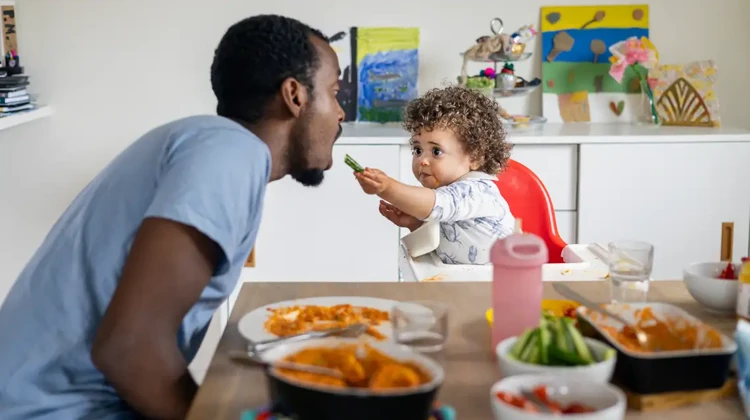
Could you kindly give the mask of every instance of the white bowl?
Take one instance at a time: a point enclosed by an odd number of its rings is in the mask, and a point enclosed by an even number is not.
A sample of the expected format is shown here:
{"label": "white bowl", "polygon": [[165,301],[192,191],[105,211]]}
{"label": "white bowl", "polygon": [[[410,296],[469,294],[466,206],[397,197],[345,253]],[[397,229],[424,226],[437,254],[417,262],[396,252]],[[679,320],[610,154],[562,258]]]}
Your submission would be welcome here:
{"label": "white bowl", "polygon": [[[726,262],[701,262],[691,264],[683,270],[683,274],[684,282],[691,296],[709,311],[719,313],[733,313],[736,311],[738,288],[738,281],[734,280],[717,279],[727,264]],[[738,274],[741,268],[740,264],[733,264],[736,273]]]}
{"label": "white bowl", "polygon": [[[613,374],[617,357],[616,355],[607,360],[584,366],[549,366],[524,363],[510,358],[508,354],[519,337],[511,337],[497,344],[496,351],[501,378],[527,374],[549,374],[557,377],[586,380],[604,384],[609,382]],[[613,348],[600,341],[585,337],[583,338],[596,359],[600,360],[604,352]]]}
{"label": "white bowl", "polygon": [[[493,385],[490,391],[491,406],[495,420],[548,420],[552,419],[579,420],[620,420],[624,419],[626,408],[626,399],[624,393],[613,385],[578,379],[562,378],[549,375],[520,375],[503,379]],[[520,395],[525,390],[529,390],[539,385],[548,385],[550,399],[565,405],[576,403],[584,404],[598,410],[592,413],[570,414],[563,415],[557,414],[528,412],[503,402],[496,397],[497,392],[502,391]]]}

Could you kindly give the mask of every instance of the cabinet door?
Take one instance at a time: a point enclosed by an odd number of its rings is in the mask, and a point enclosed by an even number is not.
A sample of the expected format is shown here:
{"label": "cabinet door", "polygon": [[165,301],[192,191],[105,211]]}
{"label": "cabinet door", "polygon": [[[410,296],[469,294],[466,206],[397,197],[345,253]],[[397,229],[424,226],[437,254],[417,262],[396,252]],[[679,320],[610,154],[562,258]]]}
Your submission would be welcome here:
{"label": "cabinet door", "polygon": [[[400,158],[399,165],[399,181],[408,185],[417,186],[421,186],[421,185],[413,173],[411,168],[412,162],[412,151],[410,145],[406,144],[407,145],[401,145],[399,149]],[[409,229],[403,228],[399,228],[399,237],[403,237],[410,233]]]}
{"label": "cabinet door", "polygon": [[577,180],[577,145],[537,145],[521,144],[514,146],[511,156],[514,160],[526,166],[536,174],[545,186],[551,198],[554,210],[573,211],[577,208],[577,196],[576,192]]}
{"label": "cabinet door", "polygon": [[750,143],[685,143],[681,144],[605,144],[580,146],[578,237],[580,243],[600,242],[605,244],[613,240],[624,239],[643,240],[655,245],[654,279],[681,279],[683,267],[695,261],[720,261],[722,222],[734,222],[733,254],[735,260],[747,255],[750,232]]}
{"label": "cabinet door", "polygon": [[556,220],[559,236],[568,244],[576,244],[577,224],[577,212],[571,211],[555,211]]}
{"label": "cabinet door", "polygon": [[378,211],[379,197],[364,194],[353,176],[352,171],[343,161],[347,153],[364,166],[378,168],[395,177],[399,175],[399,145],[342,145],[333,147],[334,167],[326,173],[325,179],[319,187],[305,187],[288,177],[269,184],[261,226],[256,243],[255,268],[244,269],[243,278],[252,281],[398,281],[398,228],[380,215]]}

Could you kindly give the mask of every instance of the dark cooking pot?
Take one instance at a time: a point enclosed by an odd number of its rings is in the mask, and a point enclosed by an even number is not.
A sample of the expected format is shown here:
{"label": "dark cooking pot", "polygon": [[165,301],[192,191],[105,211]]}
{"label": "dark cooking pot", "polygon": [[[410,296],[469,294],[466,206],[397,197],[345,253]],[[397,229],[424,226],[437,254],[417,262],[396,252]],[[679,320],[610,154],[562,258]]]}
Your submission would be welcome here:
{"label": "dark cooking pot", "polygon": [[[437,362],[406,347],[390,342],[371,341],[373,347],[396,360],[412,362],[428,372],[433,379],[428,383],[415,388],[387,390],[372,390],[352,388],[344,389],[304,383],[277,373],[273,367],[266,368],[267,384],[270,398],[276,411],[298,420],[428,420],[435,402],[438,391],[444,380],[444,370]],[[264,352],[261,358],[271,362],[282,359],[309,347],[330,347],[346,344],[357,343],[358,339],[347,339],[334,337],[278,345]]]}

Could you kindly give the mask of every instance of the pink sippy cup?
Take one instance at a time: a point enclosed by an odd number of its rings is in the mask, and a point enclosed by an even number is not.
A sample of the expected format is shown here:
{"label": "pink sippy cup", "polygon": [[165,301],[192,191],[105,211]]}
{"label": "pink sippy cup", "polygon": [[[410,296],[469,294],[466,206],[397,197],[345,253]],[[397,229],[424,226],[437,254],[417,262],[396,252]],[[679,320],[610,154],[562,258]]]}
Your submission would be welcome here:
{"label": "pink sippy cup", "polygon": [[541,316],[541,306],[543,289],[542,282],[542,265],[548,262],[548,250],[544,241],[536,235],[527,233],[515,233],[505,238],[500,239],[494,244],[491,250],[491,261],[493,265],[492,298],[493,317],[492,336],[493,349],[503,340],[507,338],[521,335],[526,329],[538,327]]}

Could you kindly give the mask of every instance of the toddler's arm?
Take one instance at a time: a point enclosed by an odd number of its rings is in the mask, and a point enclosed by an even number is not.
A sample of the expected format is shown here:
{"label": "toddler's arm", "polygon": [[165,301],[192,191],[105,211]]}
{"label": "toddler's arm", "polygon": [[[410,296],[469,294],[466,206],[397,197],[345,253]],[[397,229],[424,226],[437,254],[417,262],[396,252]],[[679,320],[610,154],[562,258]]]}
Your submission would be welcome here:
{"label": "toddler's arm", "polygon": [[430,221],[451,222],[482,217],[503,217],[508,212],[495,185],[490,180],[482,179],[466,179],[434,190],[423,187],[409,186],[389,177],[380,170],[368,168],[363,172],[354,174],[365,192],[369,194],[375,194],[399,209],[403,212],[413,216],[420,220]]}
{"label": "toddler's arm", "polygon": [[455,182],[449,185],[441,187],[435,190],[435,202],[430,214],[425,220],[431,221],[450,222],[486,217],[504,217],[508,212],[507,206],[502,199],[496,186],[491,180],[483,179],[468,179]]}
{"label": "toddler's arm", "polygon": [[428,188],[412,186],[404,184],[390,177],[378,169],[367,168],[362,172],[355,172],[355,176],[366,193],[377,195],[403,212],[412,216],[420,220],[426,219],[431,213],[435,204],[435,200],[436,194],[434,190]]}

